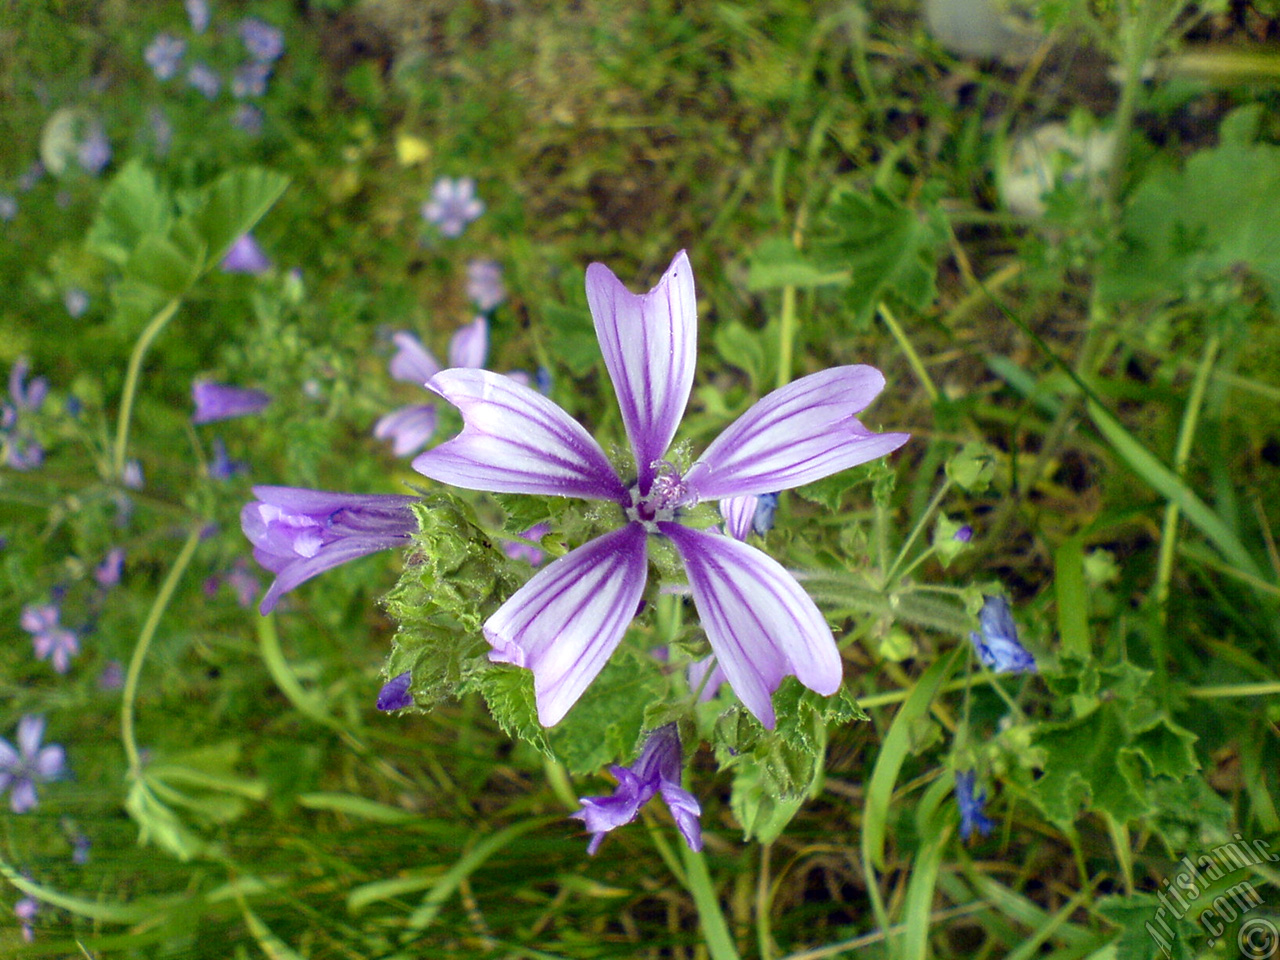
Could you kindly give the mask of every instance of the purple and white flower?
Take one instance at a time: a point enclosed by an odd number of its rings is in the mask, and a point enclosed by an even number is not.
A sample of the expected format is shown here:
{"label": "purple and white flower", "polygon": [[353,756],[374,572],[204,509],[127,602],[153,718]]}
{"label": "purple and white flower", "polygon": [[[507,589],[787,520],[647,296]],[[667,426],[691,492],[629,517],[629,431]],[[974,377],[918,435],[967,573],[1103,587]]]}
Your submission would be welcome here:
{"label": "purple and white flower", "polygon": [[980,661],[989,669],[997,673],[1015,673],[1036,672],[1037,668],[1034,658],[1020,643],[1009,603],[1005,598],[997,596],[984,596],[984,603],[979,614],[980,632],[971,632],[970,637]]}
{"label": "purple and white flower", "polygon": [[749,533],[754,532],[759,536],[763,536],[772,528],[779,497],[777,492],[728,498],[720,501],[719,508],[721,515],[725,521],[725,529],[728,534],[736,539],[745,540]]}
{"label": "purple and white flower", "polygon": [[437,226],[445,237],[454,238],[459,237],[468,224],[480,217],[485,208],[483,202],[476,197],[474,178],[466,177],[456,179],[441,177],[435,182],[430,199],[422,205],[421,214],[426,221]]}
{"label": "purple and white flower", "polygon": [[75,633],[60,625],[60,610],[53,604],[25,606],[20,619],[21,627],[32,635],[35,655],[38,660],[48,659],[57,673],[64,674],[68,671],[71,659],[79,653],[79,639]]}
{"label": "purple and white flower", "polygon": [[487,313],[502,303],[506,297],[506,292],[502,277],[502,266],[495,260],[472,260],[467,265],[466,270],[467,274],[466,289],[467,294],[480,312]]}
{"label": "purple and white flower", "polygon": [[192,394],[196,409],[192,417],[193,424],[202,424],[260,413],[270,404],[271,397],[265,392],[206,381],[194,381],[192,388]]}
{"label": "purple and white flower", "polygon": [[[374,436],[380,439],[392,439],[395,456],[407,456],[420,450],[434,435],[437,418],[435,402],[403,407],[379,419],[374,428]],[[442,369],[434,357],[413,334],[401,331],[391,338],[398,348],[390,363],[390,372],[394,379],[423,386]],[[451,338],[449,346],[449,364],[451,368],[483,367],[488,351],[488,322],[482,317],[477,317],[472,323],[458,329]]]}
{"label": "purple and white flower", "polygon": [[177,73],[186,49],[185,41],[171,34],[159,33],[147,47],[144,53],[144,59],[157,79],[164,81],[173,78]]}
{"label": "purple and white flower", "polygon": [[64,749],[59,745],[40,746],[46,722],[42,716],[26,715],[19,722],[16,737],[18,748],[14,748],[7,740],[0,738],[0,791],[10,790],[10,808],[16,814],[22,814],[34,808],[38,802],[36,783],[52,781],[63,773],[65,762]]}
{"label": "purple and white flower", "polygon": [[681,745],[677,728],[673,722],[651,732],[637,760],[629,767],[614,765],[609,768],[618,781],[618,787],[611,796],[581,798],[582,809],[570,816],[583,821],[592,838],[587,853],[594,855],[608,832],[633,821],[643,806],[660,793],[671,812],[681,833],[690,849],[696,852],[703,846],[699,818],[701,810],[697,799],[680,785],[682,762]]}
{"label": "purple and white flower", "polygon": [[318,574],[350,560],[385,549],[407,545],[418,524],[410,507],[416,497],[393,495],[362,495],[273,486],[257,486],[252,489],[258,500],[247,504],[241,511],[242,530],[254,546],[253,555],[259,564],[278,575],[261,602],[260,613],[267,614],[276,606],[280,596]]}
{"label": "purple and white flower", "polygon": [[258,62],[269,63],[278,59],[284,52],[284,34],[277,28],[257,18],[249,17],[239,23],[239,35],[249,55]]}
{"label": "purple and white flower", "polygon": [[221,272],[240,274],[259,275],[271,268],[271,261],[251,234],[247,233],[238,238],[231,246],[220,265]]}
{"label": "purple and white flower", "polygon": [[625,523],[545,566],[483,625],[492,661],[512,663],[533,671],[539,720],[548,727],[558,722],[597,675],[620,642],[642,598],[647,576],[647,539],[654,535],[670,540],[683,561],[693,598],[716,659],[742,703],[768,728],[775,724],[771,695],[788,674],[822,695],[834,694],[842,680],[841,659],[831,631],[820,611],[789,572],[760,550],[722,534],[693,529],[680,522],[682,510],[701,502],[765,494],[806,484],[889,453],[907,441],[907,433],[872,434],[854,417],[883,389],[884,377],[871,366],[843,366],[807,376],[765,396],[728,427],[684,474],[665,459],[691,392],[696,354],[696,304],[691,267],[683,251],[647,295],[632,295],[603,264],[591,264],[586,277],[587,297],[636,465],[636,478],[624,481],[588,432],[550,399],[501,375],[478,369],[449,369],[436,374],[426,386],[461,410],[465,428],[458,436],[414,459],[413,468],[440,483],[493,492],[581,497],[617,503]]}
{"label": "purple and white flower", "polygon": [[728,680],[713,654],[690,663],[686,670],[686,677],[690,690],[697,693],[699,702],[709,702],[717,696],[720,687]]}

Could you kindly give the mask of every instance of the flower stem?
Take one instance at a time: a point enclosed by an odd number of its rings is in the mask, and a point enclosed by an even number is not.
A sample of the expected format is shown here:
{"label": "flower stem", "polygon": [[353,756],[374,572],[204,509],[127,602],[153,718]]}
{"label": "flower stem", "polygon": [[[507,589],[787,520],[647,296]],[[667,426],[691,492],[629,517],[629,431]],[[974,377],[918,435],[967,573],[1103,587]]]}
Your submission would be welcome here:
{"label": "flower stem", "polygon": [[701,921],[702,931],[712,960],[739,960],[739,954],[734,944],[715,891],[702,853],[692,851],[682,844],[681,849],[685,865],[687,886],[693,898]]}
{"label": "flower stem", "polygon": [[932,380],[923,362],[887,305],[883,302],[878,305],[879,314],[905,354],[909,363],[927,394],[931,403],[936,404],[940,396],[938,389]]}
{"label": "flower stem", "polygon": [[180,298],[174,298],[159,311],[149,322],[135,345],[130,358],[119,411],[112,463],[113,479],[119,479],[123,471],[126,457],[128,436],[134,400],[139,382],[142,362],[151,344],[175,314],[181,302]]}
{"label": "flower stem", "polygon": [[790,383],[797,323],[796,316],[796,287],[787,285],[783,289],[779,336],[779,359],[776,388],[780,388]]}
{"label": "flower stem", "polygon": [[204,524],[197,524],[192,528],[180,552],[153,603],[138,639],[129,666],[124,684],[121,711],[121,736],[129,764],[130,776],[136,778],[141,774],[141,760],[134,733],[134,706],[142,665],[161,618],[194,554]]}

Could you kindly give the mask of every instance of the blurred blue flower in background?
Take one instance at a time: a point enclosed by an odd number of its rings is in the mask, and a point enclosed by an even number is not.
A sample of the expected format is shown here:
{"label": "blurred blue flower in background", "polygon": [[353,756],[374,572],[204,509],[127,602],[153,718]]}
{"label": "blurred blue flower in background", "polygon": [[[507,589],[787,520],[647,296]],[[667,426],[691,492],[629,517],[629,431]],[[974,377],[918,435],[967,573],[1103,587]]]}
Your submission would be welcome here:
{"label": "blurred blue flower in background", "polygon": [[251,57],[260,62],[269,63],[279,58],[284,52],[284,38],[280,30],[259,19],[250,17],[240,21],[239,34],[244,45]]}
{"label": "blurred blue flower in background", "polygon": [[218,74],[206,64],[197,62],[193,64],[189,70],[187,76],[188,84],[196,89],[208,99],[212,100],[217,96],[221,88],[221,80]]}
{"label": "blurred blue flower in background", "polygon": [[472,260],[466,265],[467,279],[466,288],[467,294],[479,311],[486,313],[500,305],[506,299],[506,292],[502,279],[502,267],[498,262],[491,260]]}
{"label": "blurred blue flower in background", "polygon": [[0,791],[10,790],[10,809],[20,815],[36,807],[38,802],[36,783],[53,780],[64,772],[65,756],[63,748],[57,745],[41,746],[45,723],[42,716],[26,715],[19,721],[16,738],[18,745],[17,750],[6,740],[0,737]]}
{"label": "blurred blue flower in background", "polygon": [[170,33],[159,33],[144,51],[144,59],[158,80],[171,80],[177,73],[186,49],[186,42]]}
{"label": "blurred blue flower in background", "polygon": [[421,214],[426,221],[437,226],[444,237],[455,238],[460,236],[468,224],[478,218],[485,211],[484,203],[476,197],[474,178],[468,177],[454,179],[442,176],[435,182],[430,199],[422,205]]}

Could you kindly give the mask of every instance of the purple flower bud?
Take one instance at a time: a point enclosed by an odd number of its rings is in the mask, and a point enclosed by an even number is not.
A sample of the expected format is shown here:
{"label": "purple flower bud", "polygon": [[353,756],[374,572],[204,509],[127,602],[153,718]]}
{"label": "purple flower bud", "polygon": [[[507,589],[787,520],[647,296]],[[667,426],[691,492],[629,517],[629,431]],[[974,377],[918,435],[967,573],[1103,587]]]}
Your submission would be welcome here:
{"label": "purple flower bud", "polygon": [[359,556],[408,544],[418,524],[410,506],[416,498],[407,496],[346,494],[287,487],[259,486],[252,489],[259,499],[246,505],[241,512],[242,529],[254,547],[253,556],[262,566],[278,575],[259,606],[263,615],[273,610],[280,596],[322,572]]}
{"label": "purple flower bud", "polygon": [[25,897],[18,900],[14,906],[14,914],[18,919],[21,929],[21,934],[24,941],[28,943],[34,943],[35,933],[33,921],[39,910],[39,902],[32,897]]}
{"label": "purple flower bud", "polygon": [[979,614],[980,633],[974,632],[969,635],[982,664],[997,673],[1013,673],[1036,672],[1036,664],[1032,655],[1021,645],[1008,601],[1002,597],[984,595],[984,604]]}
{"label": "purple flower bud", "polygon": [[140,490],[145,486],[145,479],[142,466],[138,459],[128,459],[124,465],[121,477],[122,484],[129,489]]}
{"label": "purple flower bud", "polygon": [[467,266],[467,294],[480,312],[487,312],[494,309],[506,299],[506,292],[502,279],[502,268],[498,262],[491,260],[471,260]]}
{"label": "purple flower bud", "polygon": [[161,33],[156,36],[144,51],[144,59],[157,79],[162,81],[172,79],[177,73],[186,49],[185,41],[168,33]]}
{"label": "purple flower bud", "polygon": [[270,402],[271,396],[261,391],[205,381],[195,381],[191,390],[196,408],[191,421],[195,424],[202,424],[260,413]]}
{"label": "purple flower bud", "polygon": [[421,214],[426,221],[435,225],[445,237],[454,238],[460,235],[469,223],[478,218],[484,212],[484,204],[475,196],[475,180],[469,177],[455,179],[442,177],[434,184],[431,199],[422,205]]}
{"label": "purple flower bud", "polygon": [[221,88],[221,80],[218,74],[206,64],[197,62],[190,67],[187,77],[188,84],[196,89],[210,100],[216,98]]}
{"label": "purple flower bud", "polygon": [[122,664],[118,661],[113,660],[106,662],[97,681],[100,690],[109,691],[120,689],[123,685],[124,679],[124,670]]}
{"label": "purple flower bud", "polygon": [[27,382],[27,377],[30,371],[30,361],[23,357],[16,361],[10,371],[9,384],[9,392],[15,407],[19,410],[38,411],[42,405],[48,390],[47,380],[43,377],[36,377]]}
{"label": "purple flower bud", "polygon": [[389,712],[402,709],[413,705],[414,701],[409,689],[411,682],[411,673],[407,671],[387,681],[380,690],[376,704],[377,710]]}
{"label": "purple flower bud", "polygon": [[271,268],[271,262],[251,234],[244,234],[235,241],[229,249],[221,264],[221,271],[228,273],[258,275]]}
{"label": "purple flower bud", "polygon": [[967,840],[975,830],[983,836],[989,835],[994,826],[993,822],[985,816],[983,810],[986,800],[986,792],[975,795],[975,771],[957,771],[955,775],[955,794],[961,817],[959,832],[962,840]]}
{"label": "purple flower bud", "polygon": [[972,526],[966,524],[960,527],[953,535],[953,540],[963,543],[968,543],[972,540],[973,532]]}
{"label": "purple flower bud", "polygon": [[614,765],[609,769],[618,780],[618,787],[611,796],[582,798],[583,809],[570,816],[583,821],[592,838],[588,847],[588,854],[595,854],[607,833],[635,819],[640,809],[659,792],[670,810],[689,848],[695,852],[701,850],[700,806],[695,798],[680,786],[682,763],[681,743],[675,723],[653,730],[635,763],[628,767]]}
{"label": "purple flower bud", "polygon": [[284,39],[281,31],[259,19],[250,17],[240,21],[239,33],[246,50],[255,60],[269,63],[279,58],[284,52]]}
{"label": "purple flower bud", "polygon": [[94,571],[94,576],[99,585],[106,589],[118,584],[122,575],[125,557],[125,550],[121,547],[114,547],[108,553],[102,562]]}
{"label": "purple flower bud", "polygon": [[208,473],[211,478],[222,481],[228,480],[237,474],[247,470],[247,464],[230,459],[225,445],[221,439],[215,437],[212,443],[213,449],[213,456],[209,464]]}
{"label": "purple flower bud", "polygon": [[10,789],[10,808],[16,814],[26,813],[38,805],[36,783],[52,781],[64,773],[65,755],[62,747],[56,745],[40,746],[45,724],[43,716],[27,715],[20,720],[17,731],[17,750],[6,739],[0,738],[0,792]]}

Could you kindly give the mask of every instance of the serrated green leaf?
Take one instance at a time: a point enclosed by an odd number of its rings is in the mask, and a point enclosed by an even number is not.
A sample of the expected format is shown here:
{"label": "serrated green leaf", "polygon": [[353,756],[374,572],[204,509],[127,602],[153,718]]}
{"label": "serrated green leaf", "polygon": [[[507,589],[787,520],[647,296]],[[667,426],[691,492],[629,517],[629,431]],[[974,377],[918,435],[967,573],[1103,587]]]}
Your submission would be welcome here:
{"label": "serrated green leaf", "polygon": [[738,765],[735,770],[730,801],[732,811],[743,831],[744,841],[756,840],[765,844],[775,842],[806,801],[804,794],[791,797],[780,796],[775,792],[773,779],[757,762],[749,761]]}
{"label": "serrated green leaf", "polygon": [[283,193],[289,183],[289,177],[272,170],[254,167],[232,170],[222,176],[202,192],[202,202],[197,210],[193,211],[190,221],[206,245],[210,262],[219,263],[235,241],[253,228]]}
{"label": "serrated green leaf", "polygon": [[153,174],[139,160],[131,160],[114,177],[101,196],[98,212],[86,235],[86,246],[95,253],[121,266],[125,264],[144,237],[165,235],[172,220],[172,201]]}
{"label": "serrated green leaf", "polygon": [[483,696],[494,719],[508,736],[524,741],[548,757],[555,759],[555,755],[544,727],[538,722],[532,671],[508,665],[495,665],[477,671],[468,677],[464,690],[476,690]]}
{"label": "serrated green leaf", "polygon": [[820,228],[813,244],[813,255],[825,268],[851,271],[851,281],[846,295],[858,325],[869,323],[879,302],[888,300],[904,305],[912,311],[924,310],[936,296],[936,249],[946,239],[937,207],[930,207],[921,214],[903,205],[878,187],[867,193],[844,189],[834,194],[823,215]]}
{"label": "serrated green leaf", "polygon": [[1190,945],[1189,938],[1199,932],[1187,917],[1184,923],[1162,906],[1155,895],[1147,893],[1137,893],[1130,896],[1112,896],[1100,898],[1094,907],[1097,913],[1122,931],[1113,943],[1115,960],[1155,960],[1160,957],[1172,960],[1190,960],[1197,954]]}
{"label": "serrated green leaf", "polygon": [[857,485],[864,477],[855,469],[837,473],[810,484],[795,488],[794,492],[803,499],[823,506],[832,511],[838,510],[845,492]]}
{"label": "serrated green leaf", "polygon": [[1048,818],[1060,824],[1071,824],[1084,809],[1104,810],[1122,823],[1141,815],[1149,809],[1140,764],[1132,754],[1121,749],[1130,739],[1130,733],[1120,707],[1113,700],[1101,703],[1090,713],[1063,723],[1042,725],[1032,736],[1033,745],[1044,752],[1044,772],[1033,788],[1033,794]]}
{"label": "serrated green leaf", "polygon": [[639,655],[627,648],[617,651],[565,718],[552,731],[550,738],[555,753],[573,775],[596,773],[608,763],[632,759],[644,727],[646,711],[650,705],[664,700],[666,684],[655,658]]}
{"label": "serrated green leaf", "polygon": [[539,523],[552,521],[562,513],[568,501],[563,498],[510,494],[491,494],[503,510],[505,517],[503,525],[504,532],[519,536]]}
{"label": "serrated green leaf", "polygon": [[789,286],[800,288],[807,288],[849,283],[851,273],[845,269],[831,269],[813,261],[800,253],[790,239],[783,237],[772,237],[763,240],[752,254],[748,265],[747,289],[753,292],[777,289]]}
{"label": "serrated green leaf", "polygon": [[1128,749],[1145,764],[1149,776],[1164,776],[1179,780],[1199,770],[1201,765],[1195,755],[1194,746],[1199,737],[1164,716],[1159,716],[1152,725],[1134,736]]}

